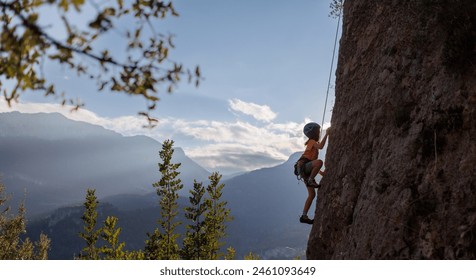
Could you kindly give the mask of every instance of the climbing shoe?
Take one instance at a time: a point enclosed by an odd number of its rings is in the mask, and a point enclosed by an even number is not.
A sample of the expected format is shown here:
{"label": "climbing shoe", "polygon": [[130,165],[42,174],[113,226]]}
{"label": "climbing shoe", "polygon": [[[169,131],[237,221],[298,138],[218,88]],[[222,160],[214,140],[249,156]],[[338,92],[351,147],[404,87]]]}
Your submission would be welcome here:
{"label": "climbing shoe", "polygon": [[307,185],[308,187],[319,188],[320,186],[315,180],[314,178],[309,178],[307,181]]}
{"label": "climbing shoe", "polygon": [[307,215],[302,215],[300,218],[300,222],[303,223],[309,224],[313,224],[314,220],[313,219],[309,219]]}

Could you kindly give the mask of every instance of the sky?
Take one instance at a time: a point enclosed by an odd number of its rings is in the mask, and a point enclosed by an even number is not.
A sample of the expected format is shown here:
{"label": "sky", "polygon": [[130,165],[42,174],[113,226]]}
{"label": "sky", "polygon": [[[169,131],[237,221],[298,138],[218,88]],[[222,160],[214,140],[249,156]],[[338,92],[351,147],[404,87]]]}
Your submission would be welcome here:
{"label": "sky", "polygon": [[[199,64],[204,79],[198,88],[183,82],[173,94],[163,94],[155,111],[150,114],[160,121],[155,129],[142,128],[146,121],[136,114],[145,108],[144,100],[110,92],[98,92],[94,82],[89,82],[77,77],[62,67],[48,66],[49,77],[71,97],[79,97],[85,104],[85,108],[71,114],[69,108],[57,104],[55,100],[43,97],[36,93],[24,93],[19,102],[9,109],[2,98],[0,102],[0,112],[17,111],[28,113],[39,112],[60,112],[69,118],[103,126],[127,136],[141,134],[149,136],[161,142],[167,139],[175,140],[175,146],[183,148],[186,154],[208,170],[229,174],[273,166],[286,161],[293,152],[302,151],[305,138],[302,132],[303,125],[309,121],[322,122],[336,29],[338,19],[330,17],[329,1],[315,0],[283,1],[278,0],[178,0],[173,3],[180,16],[164,20],[155,28],[161,32],[174,34],[175,49],[171,50],[170,56],[192,69]],[[334,92],[331,86],[324,124],[329,126],[334,100]],[[119,53],[113,39],[104,45]],[[332,84],[335,77],[336,54],[332,75]]]}

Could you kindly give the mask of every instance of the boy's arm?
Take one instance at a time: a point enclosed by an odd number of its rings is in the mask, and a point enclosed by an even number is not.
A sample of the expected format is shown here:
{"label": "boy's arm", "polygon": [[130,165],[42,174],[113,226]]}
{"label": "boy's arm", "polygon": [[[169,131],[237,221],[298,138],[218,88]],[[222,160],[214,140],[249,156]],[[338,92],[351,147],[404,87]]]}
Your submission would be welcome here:
{"label": "boy's arm", "polygon": [[325,146],[327,138],[328,138],[329,133],[329,129],[327,129],[325,134],[322,140],[322,142],[321,140],[318,144],[317,142],[317,147],[315,148],[322,149],[323,149],[324,145]]}

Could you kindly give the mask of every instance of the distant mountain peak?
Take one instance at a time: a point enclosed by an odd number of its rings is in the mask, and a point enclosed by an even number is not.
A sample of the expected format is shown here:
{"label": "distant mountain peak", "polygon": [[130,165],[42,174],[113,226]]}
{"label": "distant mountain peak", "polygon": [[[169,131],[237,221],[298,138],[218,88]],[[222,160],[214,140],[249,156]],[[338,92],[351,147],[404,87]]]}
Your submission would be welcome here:
{"label": "distant mountain peak", "polygon": [[294,161],[295,162],[301,157],[302,153],[302,151],[298,151],[300,152],[296,152],[290,155],[290,156],[286,162],[287,163],[292,162],[294,165]]}

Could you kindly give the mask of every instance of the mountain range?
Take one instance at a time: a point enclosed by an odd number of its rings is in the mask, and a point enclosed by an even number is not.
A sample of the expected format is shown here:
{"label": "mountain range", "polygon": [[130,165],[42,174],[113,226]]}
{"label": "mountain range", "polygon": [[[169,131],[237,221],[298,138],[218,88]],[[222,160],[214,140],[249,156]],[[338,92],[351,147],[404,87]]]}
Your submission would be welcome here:
{"label": "mountain range", "polygon": [[[152,190],[152,184],[160,179],[158,168],[160,143],[151,138],[143,136],[126,137],[96,125],[83,122],[72,121],[57,113],[23,114],[15,112],[0,114],[0,172],[3,181],[16,201],[25,201],[28,216],[33,216],[53,210],[58,207],[81,202],[88,188],[95,188],[99,198],[122,194],[146,194]],[[185,196],[191,187],[194,179],[204,180],[209,176],[209,172],[187,157],[181,148],[175,148],[173,161],[182,163],[181,178],[185,187],[182,192]]]}
{"label": "mountain range", "polygon": [[[52,239],[50,259],[72,259],[84,245],[78,235],[82,228],[82,206],[87,188],[94,188],[100,201],[99,220],[111,214],[119,218],[119,226],[123,228],[121,239],[125,241],[128,249],[143,249],[147,231],[151,233],[156,226],[160,211],[157,196],[151,184],[161,179],[157,164],[160,160],[158,154],[162,145],[155,140],[144,136],[126,137],[98,126],[70,120],[59,114],[23,114],[14,112],[0,114],[0,173],[9,193],[13,194],[15,204],[25,200],[28,217],[28,234],[33,239],[42,231]],[[235,248],[238,259],[251,251],[266,259],[288,259],[304,255],[310,226],[297,223],[307,193],[303,184],[299,184],[292,172],[292,166],[300,154],[295,153],[285,162],[277,166],[253,171],[222,180],[225,185],[223,196],[234,219],[228,225],[226,244]],[[180,193],[179,208],[183,209],[188,203],[188,192],[194,179],[207,184],[210,173],[185,155],[182,149],[175,148],[173,161],[182,163],[179,169],[185,187]]]}

